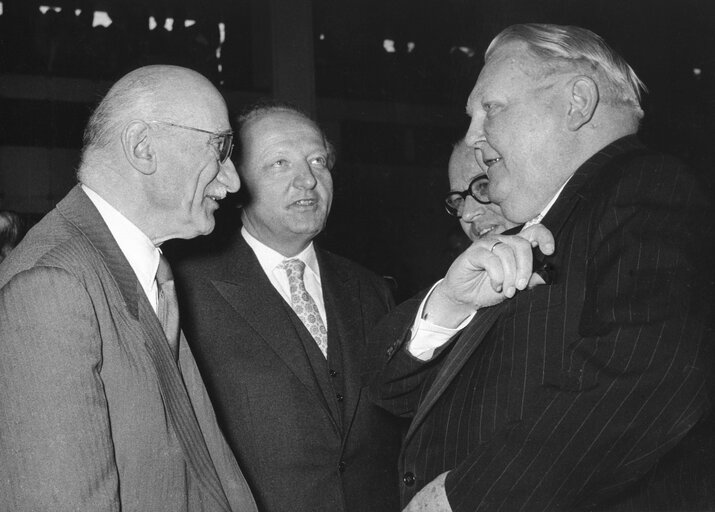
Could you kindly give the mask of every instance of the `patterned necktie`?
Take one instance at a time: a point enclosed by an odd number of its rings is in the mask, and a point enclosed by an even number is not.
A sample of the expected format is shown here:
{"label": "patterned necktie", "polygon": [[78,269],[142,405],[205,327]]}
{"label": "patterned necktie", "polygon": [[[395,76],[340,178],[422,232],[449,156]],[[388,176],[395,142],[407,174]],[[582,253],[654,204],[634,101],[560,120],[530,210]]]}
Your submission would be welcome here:
{"label": "patterned necktie", "polygon": [[156,277],[159,292],[158,299],[157,315],[167,338],[170,349],[175,360],[178,361],[179,347],[179,311],[173,276],[171,269],[168,262],[165,257],[161,255]]}
{"label": "patterned necktie", "polygon": [[291,304],[292,308],[313,337],[323,355],[327,358],[327,330],[321,317],[317,305],[314,300],[306,290],[303,277],[305,268],[305,263],[299,259],[290,259],[281,263],[280,268],[285,269],[287,275],[290,288]]}

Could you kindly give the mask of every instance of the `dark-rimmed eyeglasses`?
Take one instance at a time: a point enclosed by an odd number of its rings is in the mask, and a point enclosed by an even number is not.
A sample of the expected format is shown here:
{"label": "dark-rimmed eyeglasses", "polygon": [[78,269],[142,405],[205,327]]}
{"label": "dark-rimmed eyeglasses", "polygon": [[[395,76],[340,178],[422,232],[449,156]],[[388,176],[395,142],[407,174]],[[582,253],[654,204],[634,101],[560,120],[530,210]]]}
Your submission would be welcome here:
{"label": "dark-rimmed eyeglasses", "polygon": [[210,135],[209,143],[217,149],[218,158],[217,158],[220,164],[225,164],[232,154],[233,146],[233,131],[229,130],[224,132],[215,132],[165,121],[150,121],[151,123],[160,124],[177,128],[203,133]]}
{"label": "dark-rimmed eyeglasses", "polygon": [[481,204],[490,204],[488,193],[489,180],[486,174],[482,174],[475,177],[470,183],[467,189],[463,191],[450,191],[444,198],[445,208],[448,214],[458,217],[461,217],[466,197],[470,196]]}

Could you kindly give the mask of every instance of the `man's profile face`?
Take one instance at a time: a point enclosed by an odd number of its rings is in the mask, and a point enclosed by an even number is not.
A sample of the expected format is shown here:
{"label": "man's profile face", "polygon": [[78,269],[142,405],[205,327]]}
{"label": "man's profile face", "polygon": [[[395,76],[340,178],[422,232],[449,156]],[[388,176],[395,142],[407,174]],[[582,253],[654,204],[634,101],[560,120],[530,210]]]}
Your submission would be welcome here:
{"label": "man's profile face", "polygon": [[243,223],[249,233],[265,244],[286,256],[292,256],[304,248],[324,228],[331,205],[333,190],[331,173],[328,167],[328,152],[324,138],[314,123],[300,115],[291,111],[277,110],[250,121],[243,127],[240,134],[243,147],[243,158],[240,164],[241,177],[250,197],[250,202],[243,208]]}
{"label": "man's profile face", "polygon": [[567,79],[563,74],[544,75],[540,72],[542,64],[529,54],[525,43],[509,42],[496,50],[483,69],[467,103],[467,112],[472,119],[466,138],[468,145],[480,148],[490,181],[489,194],[492,201],[500,205],[505,216],[514,222],[525,222],[536,216],[546,205],[569,175],[563,164],[562,154],[569,150],[566,135],[565,119],[568,106],[564,92]]}
{"label": "man's profile face", "polygon": [[[460,219],[460,224],[464,232],[473,242],[483,237],[500,233],[516,225],[509,221],[502,215],[500,207],[493,203],[487,205],[480,203],[470,196],[466,196]],[[485,174],[486,168],[479,164],[477,157],[481,161],[481,152],[470,148],[462,141],[455,146],[449,161],[449,176],[450,190],[460,192],[467,189],[475,177]]]}
{"label": "man's profile face", "polygon": [[[219,207],[218,201],[224,198],[228,192],[236,192],[239,187],[239,180],[234,166],[230,159],[223,164],[218,161],[216,139],[209,134],[160,124],[160,150],[158,157],[162,164],[162,170],[158,175],[159,185],[155,187],[153,205],[161,214],[162,229],[173,238],[189,238],[210,233],[215,226],[214,213]],[[178,119],[177,123],[217,133],[230,130],[227,111],[222,96],[214,89],[206,87],[201,95],[191,95],[191,102],[186,97],[187,108],[177,110],[172,117]]]}

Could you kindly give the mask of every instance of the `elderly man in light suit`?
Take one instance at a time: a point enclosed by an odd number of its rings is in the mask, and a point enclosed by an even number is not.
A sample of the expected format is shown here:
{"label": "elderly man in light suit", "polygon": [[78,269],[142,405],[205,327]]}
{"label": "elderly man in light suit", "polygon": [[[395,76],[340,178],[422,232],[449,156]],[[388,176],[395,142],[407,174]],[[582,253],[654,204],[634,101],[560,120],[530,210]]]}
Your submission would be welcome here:
{"label": "elderly man in light suit", "polygon": [[192,355],[179,329],[170,279],[161,280],[157,268],[167,268],[157,247],[170,238],[190,238],[212,231],[217,201],[240,187],[236,171],[229,159],[232,140],[224,99],[206,78],[192,71],[174,66],[148,66],[129,73],[114,85],[93,114],[87,126],[78,185],[31,231],[0,268],[0,510],[168,511],[254,511],[255,504],[237,464],[223,438]]}

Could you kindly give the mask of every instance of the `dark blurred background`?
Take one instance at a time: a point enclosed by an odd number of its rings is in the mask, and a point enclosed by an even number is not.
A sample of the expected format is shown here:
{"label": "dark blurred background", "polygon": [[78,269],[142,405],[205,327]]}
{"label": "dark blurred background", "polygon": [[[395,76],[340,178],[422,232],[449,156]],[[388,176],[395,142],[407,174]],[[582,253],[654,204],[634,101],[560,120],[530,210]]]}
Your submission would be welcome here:
{"label": "dark blurred background", "polygon": [[[464,105],[481,67],[483,52],[493,36],[513,22],[544,22],[580,25],[599,33],[629,61],[648,86],[642,137],[650,145],[686,159],[712,189],[715,146],[715,0],[117,0],[0,0],[0,209],[18,210],[31,223],[50,210],[74,184],[83,127],[93,106],[112,82],[131,69],[149,63],[172,63],[196,69],[212,79],[223,92],[233,113],[258,99],[271,96],[296,103],[315,115],[338,149],[338,163],[334,172],[335,200],[328,227],[322,237],[322,245],[397,280],[400,299],[429,284],[445,270],[462,235],[455,221],[442,212],[441,197],[447,191],[446,166],[452,143],[467,129]],[[230,206],[222,208],[220,223],[235,223],[239,214]]]}

